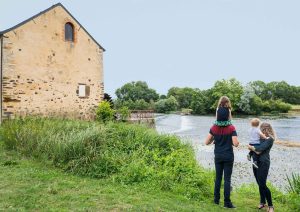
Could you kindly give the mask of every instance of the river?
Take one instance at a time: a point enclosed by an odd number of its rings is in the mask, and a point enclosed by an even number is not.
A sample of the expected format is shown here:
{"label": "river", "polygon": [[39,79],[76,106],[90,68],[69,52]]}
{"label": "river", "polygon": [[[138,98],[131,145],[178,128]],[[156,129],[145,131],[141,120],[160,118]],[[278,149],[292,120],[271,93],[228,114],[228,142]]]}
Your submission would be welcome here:
{"label": "river", "polygon": [[[207,146],[203,144],[204,140],[208,133],[211,126],[215,119],[213,116],[184,116],[172,114],[170,115],[160,115],[156,116],[156,130],[161,133],[172,134],[179,136],[184,142],[188,142],[194,147],[197,161],[203,166],[207,168],[214,168],[213,157],[213,145]],[[268,180],[269,179],[273,185],[284,191],[287,184],[286,177],[294,172],[299,173],[300,171],[300,147],[288,147],[277,144],[275,144],[271,152],[271,166]],[[253,176],[250,162],[246,158],[248,151],[246,147],[248,140],[248,130],[250,126],[250,116],[245,118],[234,118],[233,123],[237,130],[239,140],[242,145],[238,148],[234,148],[235,154],[235,162],[232,180],[234,186],[239,186],[245,183],[251,183],[255,182]],[[285,141],[291,141],[296,143],[300,142],[300,115],[288,118],[261,118],[261,121],[265,121],[271,123],[276,132],[278,140]]]}

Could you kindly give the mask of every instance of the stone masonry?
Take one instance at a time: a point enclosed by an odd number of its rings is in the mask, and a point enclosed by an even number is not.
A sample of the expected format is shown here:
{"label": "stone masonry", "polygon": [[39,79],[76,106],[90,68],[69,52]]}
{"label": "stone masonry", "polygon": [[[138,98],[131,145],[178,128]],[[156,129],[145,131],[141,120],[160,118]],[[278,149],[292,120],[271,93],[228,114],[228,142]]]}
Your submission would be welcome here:
{"label": "stone masonry", "polygon": [[[104,91],[103,76],[103,55],[104,49],[93,39],[61,4],[58,4],[53,6],[46,11],[41,13],[25,23],[7,32],[0,34],[2,41],[2,62],[1,66],[2,74],[2,97],[1,120],[10,117],[30,115],[57,116],[87,119],[93,119],[95,109],[99,103],[103,98]],[[74,26],[74,41],[65,41],[65,24],[69,22]],[[89,88],[88,96],[80,97],[78,89],[80,84],[85,85]]]}

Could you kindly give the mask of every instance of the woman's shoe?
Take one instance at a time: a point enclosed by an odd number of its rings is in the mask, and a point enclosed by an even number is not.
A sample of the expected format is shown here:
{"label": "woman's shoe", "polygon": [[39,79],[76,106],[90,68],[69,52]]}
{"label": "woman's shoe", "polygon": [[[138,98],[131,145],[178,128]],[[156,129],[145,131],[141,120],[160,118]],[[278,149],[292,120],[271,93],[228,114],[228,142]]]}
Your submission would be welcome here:
{"label": "woman's shoe", "polygon": [[264,204],[260,204],[258,207],[258,209],[263,209],[267,206]]}
{"label": "woman's shoe", "polygon": [[236,207],[231,203],[233,202],[224,202],[224,208],[226,208],[235,209]]}
{"label": "woman's shoe", "polygon": [[218,202],[220,201],[215,199],[214,202],[214,204],[219,205],[220,202]]}
{"label": "woman's shoe", "polygon": [[268,212],[274,212],[274,207],[273,206],[269,206],[268,208]]}

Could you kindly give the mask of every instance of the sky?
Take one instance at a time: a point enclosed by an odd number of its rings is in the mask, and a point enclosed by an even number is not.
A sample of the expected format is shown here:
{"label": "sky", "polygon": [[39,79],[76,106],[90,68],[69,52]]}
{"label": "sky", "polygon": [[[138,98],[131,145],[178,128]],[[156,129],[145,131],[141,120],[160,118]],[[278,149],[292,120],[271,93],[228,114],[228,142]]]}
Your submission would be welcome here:
{"label": "sky", "polygon": [[[284,80],[293,85],[300,86],[300,0],[294,0],[87,0],[83,1],[75,0],[61,0],[61,2],[73,15],[106,50],[104,54],[104,77],[105,91],[113,96],[116,89],[128,82],[142,80],[161,94],[165,94],[172,86],[206,89],[212,87],[216,80],[235,78],[245,84],[250,81],[257,80],[262,80],[267,82]],[[15,25],[60,1],[50,0],[0,0],[0,30],[4,30]]]}

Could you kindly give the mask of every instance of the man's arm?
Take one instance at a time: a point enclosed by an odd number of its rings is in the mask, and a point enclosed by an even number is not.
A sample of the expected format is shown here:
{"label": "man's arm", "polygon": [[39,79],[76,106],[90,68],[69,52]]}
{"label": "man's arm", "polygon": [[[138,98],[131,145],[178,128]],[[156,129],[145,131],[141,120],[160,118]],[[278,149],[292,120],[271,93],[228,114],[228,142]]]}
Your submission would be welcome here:
{"label": "man's arm", "polygon": [[206,139],[205,140],[205,144],[208,145],[212,143],[214,139],[213,135],[209,133]]}
{"label": "man's arm", "polygon": [[239,143],[237,136],[232,136],[232,138],[233,146],[238,147]]}

